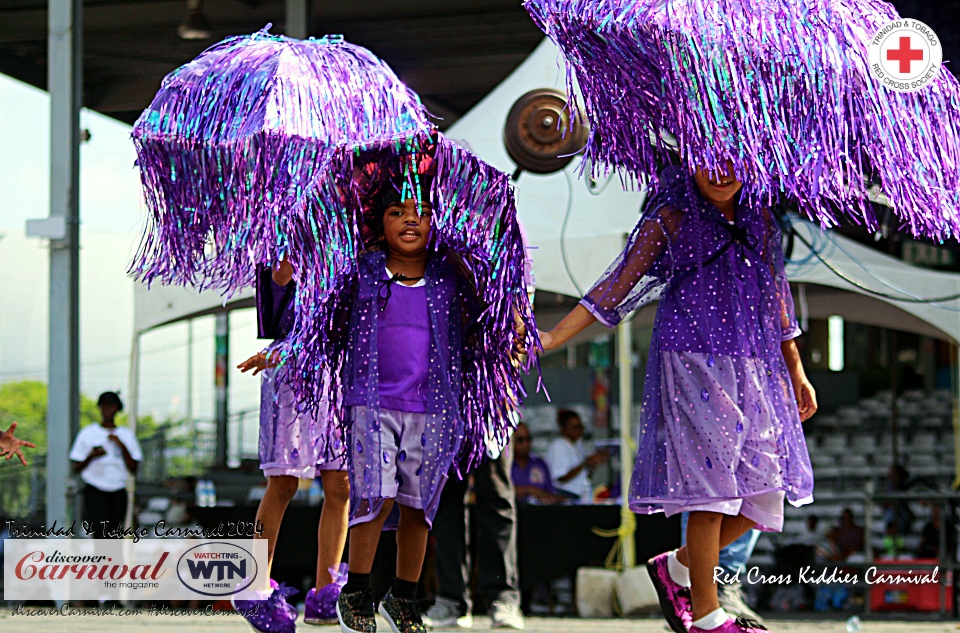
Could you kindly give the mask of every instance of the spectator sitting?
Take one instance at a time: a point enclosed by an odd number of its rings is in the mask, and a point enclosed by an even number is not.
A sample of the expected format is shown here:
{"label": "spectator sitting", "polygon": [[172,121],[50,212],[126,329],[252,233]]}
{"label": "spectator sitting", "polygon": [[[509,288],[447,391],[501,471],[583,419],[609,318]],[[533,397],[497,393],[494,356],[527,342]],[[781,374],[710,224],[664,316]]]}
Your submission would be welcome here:
{"label": "spectator sitting", "polygon": [[855,523],[852,510],[846,508],[842,511],[839,524],[831,529],[827,536],[827,540],[832,550],[828,558],[837,561],[845,561],[855,554],[864,552],[865,533],[863,528]]}
{"label": "spectator sitting", "polygon": [[828,530],[820,524],[819,517],[815,515],[811,515],[806,518],[805,530],[792,542],[788,545],[797,545],[809,548],[814,558],[814,562],[819,563],[823,562],[828,558],[829,554],[828,540],[827,536]]}
{"label": "spectator sitting", "polygon": [[[922,529],[920,542],[918,546],[917,553],[917,558],[941,558],[940,546],[941,508],[939,505],[934,505],[932,509],[932,514],[930,520]],[[946,532],[946,551],[949,557],[951,553],[956,551],[956,526],[948,524]]]}
{"label": "spectator sitting", "polygon": [[586,503],[592,502],[592,487],[589,474],[595,468],[609,460],[609,454],[605,451],[599,451],[587,456],[583,443],[584,428],[581,418],[576,412],[569,410],[558,410],[557,421],[562,436],[552,442],[548,450],[545,460],[553,477],[553,486],[560,493],[572,499],[578,499]]}
{"label": "spectator sitting", "polygon": [[528,426],[521,422],[513,434],[513,441],[514,459],[512,467],[512,477],[518,502],[550,504],[563,500],[560,496],[555,493],[548,466],[542,459],[531,453],[531,436]]}

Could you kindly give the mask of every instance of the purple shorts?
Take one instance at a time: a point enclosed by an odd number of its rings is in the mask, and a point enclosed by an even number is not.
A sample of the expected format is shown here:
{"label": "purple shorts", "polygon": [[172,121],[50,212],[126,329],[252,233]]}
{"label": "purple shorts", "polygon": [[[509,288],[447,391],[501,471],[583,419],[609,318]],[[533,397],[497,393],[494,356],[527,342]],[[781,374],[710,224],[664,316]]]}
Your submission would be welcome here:
{"label": "purple shorts", "polygon": [[[422,438],[425,429],[426,415],[422,413],[407,412],[381,408],[379,420],[379,442],[382,453],[380,461],[380,498],[394,498],[400,504],[417,509],[424,509],[421,494],[420,470],[423,452]],[[353,416],[362,419],[366,414],[366,407],[354,407]],[[357,451],[356,441],[351,450]],[[363,491],[361,486],[357,492]],[[363,463],[359,460],[355,463]]]}

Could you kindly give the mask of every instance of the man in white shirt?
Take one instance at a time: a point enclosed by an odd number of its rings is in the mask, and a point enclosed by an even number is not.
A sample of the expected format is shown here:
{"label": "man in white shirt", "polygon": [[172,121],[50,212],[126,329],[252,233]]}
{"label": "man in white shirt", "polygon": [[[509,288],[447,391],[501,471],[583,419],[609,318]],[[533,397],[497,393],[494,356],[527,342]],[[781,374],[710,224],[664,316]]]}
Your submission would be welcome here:
{"label": "man in white shirt", "polygon": [[80,430],[69,454],[75,473],[79,473],[84,483],[84,519],[94,531],[94,538],[104,538],[123,526],[127,508],[127,497],[126,486],[128,474],[135,475],[142,457],[141,448],[133,432],[128,427],[117,427],[113,418],[124,407],[116,392],[103,392],[97,401],[101,412],[102,422],[98,425],[88,425]]}
{"label": "man in white shirt", "polygon": [[544,458],[553,477],[554,488],[560,493],[585,503],[592,502],[592,487],[589,475],[596,467],[608,461],[610,455],[605,451],[599,451],[587,456],[583,443],[584,427],[581,419],[577,413],[571,410],[558,410],[557,421],[562,435],[553,441]]}

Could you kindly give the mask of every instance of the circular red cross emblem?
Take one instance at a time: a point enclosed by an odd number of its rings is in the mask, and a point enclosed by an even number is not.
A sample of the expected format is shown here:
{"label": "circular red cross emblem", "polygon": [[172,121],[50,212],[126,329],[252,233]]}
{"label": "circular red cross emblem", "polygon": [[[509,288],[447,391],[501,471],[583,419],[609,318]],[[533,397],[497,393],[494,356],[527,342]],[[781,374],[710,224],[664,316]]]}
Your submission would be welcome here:
{"label": "circular red cross emblem", "polygon": [[892,21],[881,27],[868,44],[869,60],[872,73],[883,86],[889,89],[901,92],[918,91],[939,75],[942,60],[942,48],[939,38],[929,26],[916,20],[901,18]]}

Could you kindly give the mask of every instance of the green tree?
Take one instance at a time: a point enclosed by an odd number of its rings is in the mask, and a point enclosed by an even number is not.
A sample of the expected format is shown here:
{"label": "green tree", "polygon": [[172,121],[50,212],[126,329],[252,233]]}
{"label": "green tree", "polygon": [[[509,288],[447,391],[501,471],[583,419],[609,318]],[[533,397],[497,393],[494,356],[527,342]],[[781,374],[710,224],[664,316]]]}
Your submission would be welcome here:
{"label": "green tree", "polygon": [[[35,443],[38,448],[30,452],[40,455],[46,452],[47,385],[39,381],[10,382],[0,385],[0,429],[5,430],[14,422],[18,422],[17,437]],[[81,393],[80,400],[80,427],[100,423],[100,414],[95,400]],[[137,433],[138,437],[150,436],[157,431],[162,425],[149,416],[138,417]],[[127,424],[126,415],[121,413],[117,418],[117,425]]]}

